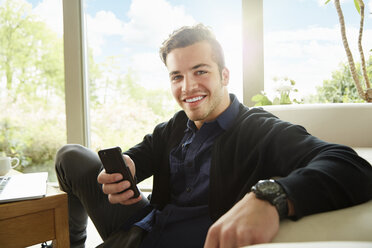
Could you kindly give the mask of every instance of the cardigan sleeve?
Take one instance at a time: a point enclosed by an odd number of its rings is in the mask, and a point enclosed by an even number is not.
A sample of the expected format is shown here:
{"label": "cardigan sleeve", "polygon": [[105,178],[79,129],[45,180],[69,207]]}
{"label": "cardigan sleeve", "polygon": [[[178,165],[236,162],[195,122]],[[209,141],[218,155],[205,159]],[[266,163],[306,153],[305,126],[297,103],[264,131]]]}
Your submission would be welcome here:
{"label": "cardigan sleeve", "polygon": [[149,177],[153,174],[153,163],[155,160],[153,150],[153,135],[151,134],[147,134],[140,143],[131,148],[127,151],[124,152],[124,154],[128,155],[133,161],[135,165],[136,169],[136,177],[138,182],[140,182]]}
{"label": "cardigan sleeve", "polygon": [[264,156],[268,157],[267,162],[273,164],[277,175],[282,178],[276,179],[283,187],[294,204],[295,210],[295,219],[311,214],[343,208],[362,203],[372,198],[372,168],[370,164],[362,158],[351,148],[343,145],[329,143],[319,139],[309,134],[303,127],[279,120],[272,119],[272,129],[265,135],[260,144],[262,150],[265,154]]}
{"label": "cardigan sleeve", "polygon": [[372,169],[368,162],[361,158],[349,147],[334,144],[330,144],[323,147],[304,167],[293,170],[288,176],[278,179],[278,181],[283,187],[294,204],[295,210],[295,219],[299,218],[306,215],[343,208],[362,203],[372,198]]}

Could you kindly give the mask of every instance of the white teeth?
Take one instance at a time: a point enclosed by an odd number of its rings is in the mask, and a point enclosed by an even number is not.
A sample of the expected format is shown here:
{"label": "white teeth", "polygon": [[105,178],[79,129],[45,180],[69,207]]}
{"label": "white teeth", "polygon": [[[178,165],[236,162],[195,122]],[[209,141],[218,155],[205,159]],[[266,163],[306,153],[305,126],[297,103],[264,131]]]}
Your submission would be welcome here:
{"label": "white teeth", "polygon": [[204,96],[198,96],[200,97],[196,97],[189,99],[184,100],[188,103],[190,103],[198,101],[204,98],[202,97]]}

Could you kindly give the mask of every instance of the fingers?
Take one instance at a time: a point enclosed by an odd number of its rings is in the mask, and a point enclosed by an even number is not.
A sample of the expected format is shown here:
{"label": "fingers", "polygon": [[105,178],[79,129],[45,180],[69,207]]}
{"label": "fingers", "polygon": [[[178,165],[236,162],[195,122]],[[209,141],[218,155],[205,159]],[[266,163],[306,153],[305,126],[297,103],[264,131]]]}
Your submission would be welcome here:
{"label": "fingers", "polygon": [[117,183],[116,182],[112,183],[106,183],[102,185],[102,191],[106,194],[117,194],[128,189],[130,186],[130,182],[126,180],[122,181]]}
{"label": "fingers", "polygon": [[240,243],[238,239],[239,237],[236,232],[236,230],[233,226],[229,227],[224,226],[221,224],[217,223],[213,225],[212,225],[209,230],[207,236],[206,242],[204,248],[231,248],[238,247],[239,242]]}
{"label": "fingers", "polygon": [[138,202],[143,198],[140,196],[136,198],[132,198],[134,194],[133,190],[128,190],[130,187],[130,182],[126,180],[121,181],[123,178],[121,174],[119,173],[107,174],[104,169],[98,176],[97,179],[98,183],[102,184],[102,192],[108,195],[108,199],[110,203],[115,204],[119,203],[125,205],[130,205]]}
{"label": "fingers", "polygon": [[129,168],[133,177],[134,177],[135,173],[135,165],[132,159],[127,155],[123,154],[123,155],[125,162]]}
{"label": "fingers", "polygon": [[226,228],[221,224],[217,223],[213,225],[209,229],[204,247],[205,248],[231,248],[240,247],[244,246],[248,244],[255,244],[251,238],[252,236],[249,231],[245,230],[241,230],[237,229],[233,226]]}
{"label": "fingers", "polygon": [[131,190],[128,190],[124,192],[119,194],[110,194],[108,195],[108,199],[110,203],[115,204],[119,203],[123,205],[131,205],[139,202],[142,198],[141,194],[140,196],[136,198],[132,198],[134,194],[135,193]]}
{"label": "fingers", "polygon": [[108,195],[108,199],[110,203],[115,204],[119,203],[125,205],[130,205],[139,202],[142,198],[140,194],[140,196],[136,198],[131,198],[135,195],[134,194],[133,190],[130,190],[130,182],[128,181],[121,181],[123,182],[108,184],[103,184],[102,187],[103,192]]}
{"label": "fingers", "polygon": [[139,197],[135,198],[131,198],[128,200],[120,202],[119,203],[123,205],[131,205],[136,203],[140,201],[141,201],[142,197],[141,194]]}
{"label": "fingers", "polygon": [[219,233],[220,231],[218,226],[214,225],[212,225],[208,231],[207,236],[205,243],[204,248],[218,248],[219,246]]}
{"label": "fingers", "polygon": [[99,174],[97,178],[98,183],[102,184],[106,184],[113,183],[117,182],[123,179],[122,175],[119,173],[108,174],[105,170],[102,170]]}
{"label": "fingers", "polygon": [[228,229],[221,229],[220,233],[219,234],[219,243],[221,248],[229,248],[238,247],[237,244],[236,240],[237,236],[236,235],[235,229],[230,228]]}

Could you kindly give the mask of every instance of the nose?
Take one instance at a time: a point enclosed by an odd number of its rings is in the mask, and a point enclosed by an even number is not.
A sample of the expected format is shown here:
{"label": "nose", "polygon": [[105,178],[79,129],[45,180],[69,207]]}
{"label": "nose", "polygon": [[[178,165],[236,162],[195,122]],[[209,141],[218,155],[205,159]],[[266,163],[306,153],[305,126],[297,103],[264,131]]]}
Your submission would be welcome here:
{"label": "nose", "polygon": [[183,81],[182,84],[182,91],[185,92],[190,92],[194,89],[197,88],[197,83],[193,77],[191,76],[185,76]]}

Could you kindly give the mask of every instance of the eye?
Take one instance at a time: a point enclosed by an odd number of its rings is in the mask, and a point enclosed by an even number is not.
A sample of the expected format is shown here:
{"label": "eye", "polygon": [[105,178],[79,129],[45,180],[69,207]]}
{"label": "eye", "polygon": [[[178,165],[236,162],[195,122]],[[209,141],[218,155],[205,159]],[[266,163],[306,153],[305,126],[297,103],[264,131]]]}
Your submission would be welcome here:
{"label": "eye", "polygon": [[180,75],[175,75],[170,78],[170,79],[172,83],[175,83],[180,81],[181,79],[182,81],[182,76]]}
{"label": "eye", "polygon": [[194,73],[197,75],[202,75],[207,73],[208,72],[203,70],[199,70]]}

